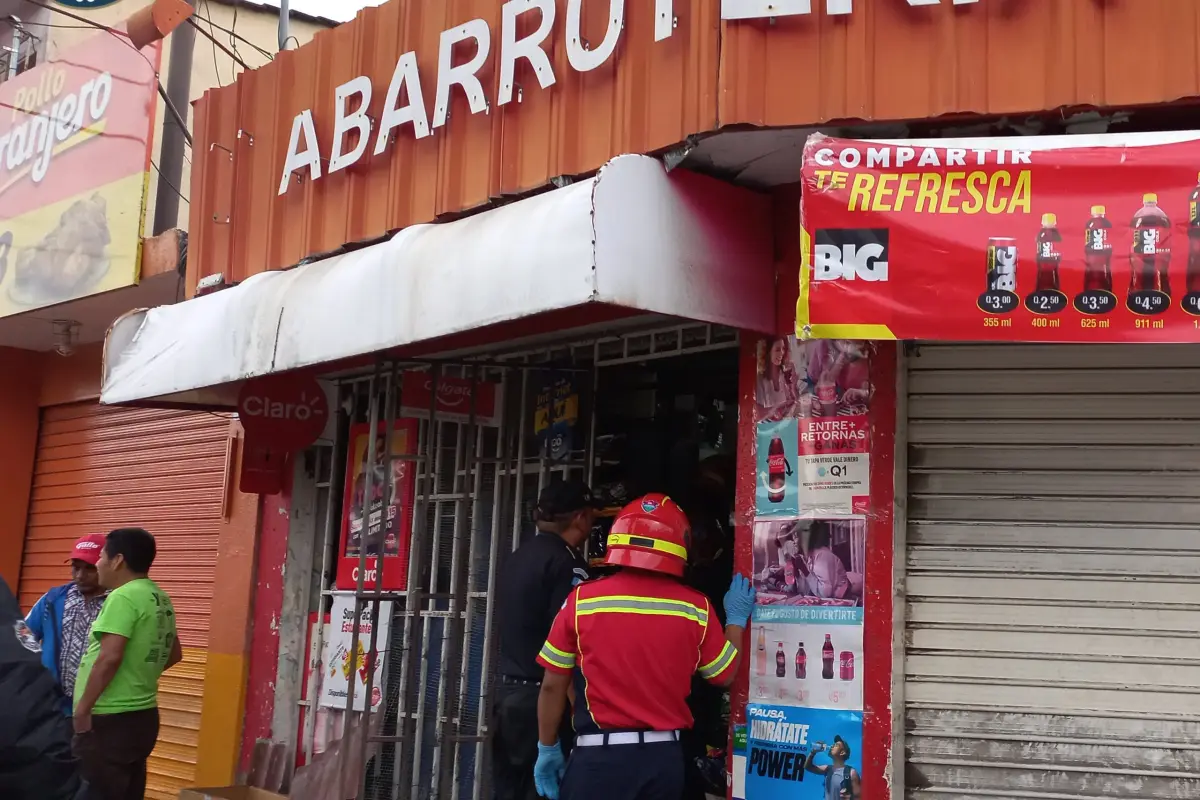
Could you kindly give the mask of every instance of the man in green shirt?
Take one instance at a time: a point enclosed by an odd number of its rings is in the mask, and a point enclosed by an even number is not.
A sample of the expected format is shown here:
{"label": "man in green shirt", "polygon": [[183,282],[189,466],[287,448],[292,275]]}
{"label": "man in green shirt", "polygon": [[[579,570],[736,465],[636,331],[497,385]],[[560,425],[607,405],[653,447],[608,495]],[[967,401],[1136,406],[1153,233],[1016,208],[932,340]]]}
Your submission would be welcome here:
{"label": "man in green shirt", "polygon": [[97,564],[101,586],[111,591],[101,612],[92,626],[88,646],[78,671],[74,695],[74,748],[85,778],[102,800],[142,800],[145,792],[147,762],[157,739],[159,724],[157,697],[159,678],[164,671],[182,660],[173,605],[167,594],[147,576],[157,552],[154,537],[142,528],[121,528],[109,533]]}

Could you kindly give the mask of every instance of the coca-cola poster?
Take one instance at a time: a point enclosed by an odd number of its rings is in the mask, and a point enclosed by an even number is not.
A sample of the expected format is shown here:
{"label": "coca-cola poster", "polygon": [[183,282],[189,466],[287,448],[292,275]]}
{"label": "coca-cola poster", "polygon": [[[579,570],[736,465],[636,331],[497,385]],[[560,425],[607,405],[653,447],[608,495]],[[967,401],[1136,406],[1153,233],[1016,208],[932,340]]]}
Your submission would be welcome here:
{"label": "coca-cola poster", "polygon": [[795,704],[807,707],[857,711],[863,709],[863,607],[854,607],[772,605],[757,608],[751,630],[750,702]]}
{"label": "coca-cola poster", "polygon": [[745,779],[742,793],[734,791],[735,800],[857,800],[861,799],[862,732],[863,714],[859,712],[794,707],[789,705],[751,702],[746,709],[746,736],[743,753],[734,753],[745,758]]}
{"label": "coca-cola poster", "polygon": [[800,337],[972,341],[1086,342],[1200,342],[1200,138],[1194,131],[1161,133],[882,141],[868,141],[810,136],[803,153],[801,215],[803,260],[796,329]]}
{"label": "coca-cola poster", "polygon": [[765,340],[759,344],[755,397],[756,431],[756,508],[758,516],[800,518],[865,517],[869,500],[869,405],[872,394],[869,373],[870,344],[845,340],[800,341],[791,336]]}
{"label": "coca-cola poster", "polygon": [[[368,557],[363,587],[376,588],[376,558],[382,550],[383,562],[381,588],[388,590],[406,589],[415,489],[416,464],[412,459],[386,458],[386,426],[381,422],[375,433],[374,463],[369,465],[371,437],[369,424],[353,425],[350,431],[336,587],[340,589],[354,589],[357,585],[361,550],[365,545]],[[391,441],[392,456],[411,456],[417,451],[418,421],[403,418],[395,421]],[[371,477],[368,497],[367,474]]]}

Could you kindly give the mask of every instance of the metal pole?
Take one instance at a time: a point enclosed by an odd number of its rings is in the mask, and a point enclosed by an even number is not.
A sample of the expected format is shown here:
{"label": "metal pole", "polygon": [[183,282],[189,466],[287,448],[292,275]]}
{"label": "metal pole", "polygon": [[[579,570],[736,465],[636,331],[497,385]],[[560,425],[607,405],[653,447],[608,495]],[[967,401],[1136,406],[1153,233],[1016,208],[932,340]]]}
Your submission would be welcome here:
{"label": "metal pole", "polygon": [[[179,226],[180,195],[175,190],[183,188],[183,170],[187,132],[171,114],[166,113],[163,120],[158,183],[155,198],[155,213],[152,232],[156,235]],[[169,37],[170,53],[165,96],[175,108],[186,114],[190,104],[190,98],[196,30],[192,25],[185,24],[178,27]],[[194,5],[193,0],[188,0],[189,5]]]}
{"label": "metal pole", "polygon": [[[414,466],[417,471],[408,564],[407,587],[404,600],[404,623],[398,692],[397,731],[400,740],[397,744],[398,753],[393,774],[393,798],[400,798],[400,787],[407,778],[407,771],[414,768],[413,754],[402,755],[406,747],[412,745],[412,732],[408,702],[409,684],[413,672],[417,670],[416,660],[419,656],[420,648],[416,641],[416,627],[421,600],[420,563],[426,531],[426,513],[429,476],[433,461],[429,454],[433,432],[427,423],[418,425],[418,439],[415,450],[417,460]],[[432,402],[436,403],[436,396],[432,396]],[[431,420],[434,409],[430,407]]]}
{"label": "metal pole", "polygon": [[[381,366],[377,362],[369,387],[369,422],[367,444],[367,459],[364,472],[363,515],[362,526],[359,537],[359,559],[353,608],[353,621],[350,653],[351,665],[356,668],[360,636],[361,609],[367,558],[367,545],[371,526],[374,467],[376,454],[375,439],[379,418],[379,402],[377,394]],[[354,708],[353,704],[356,686],[355,674],[357,670],[353,668],[348,684],[342,740],[345,748],[352,744],[347,740],[351,729]],[[339,793],[346,784],[344,772],[350,760],[344,757],[341,763]]]}
{"label": "metal pole", "polygon": [[[322,539],[321,574],[321,584],[322,592],[319,596],[318,603],[316,642],[316,651],[318,662],[322,664],[325,631],[324,618],[324,584],[329,566],[329,555],[335,522],[336,492],[340,472],[344,474],[344,469],[338,470],[338,456],[341,439],[341,421],[337,418],[335,409],[333,441],[330,457],[330,470],[327,505]],[[311,670],[311,664],[306,664],[306,669],[310,670],[307,696],[308,712],[305,719],[304,736],[304,751],[307,763],[311,759],[317,709],[319,704],[318,697],[320,678],[324,673],[323,669]],[[339,383],[336,395],[340,398],[342,388]]]}
{"label": "metal pole", "polygon": [[464,524],[464,510],[466,494],[461,488],[465,483],[465,466],[470,460],[470,431],[459,425],[455,450],[454,469],[451,484],[451,501],[454,517],[451,545],[451,562],[448,611],[444,618],[439,667],[438,690],[435,711],[439,733],[436,737],[433,758],[431,796],[435,798],[439,796],[441,773],[444,768],[442,752],[447,743],[446,738],[440,731],[441,722],[450,719],[447,710],[447,692],[448,672],[452,660],[451,648],[457,638],[453,635],[458,628],[458,596],[460,581],[460,553]]}
{"label": "metal pole", "polygon": [[514,503],[514,512],[512,532],[512,551],[516,550],[520,543],[522,529],[526,521],[522,519],[522,510],[524,495],[524,487],[526,451],[526,409],[529,379],[529,370],[521,369],[521,384],[519,405],[517,411],[518,420],[517,441],[517,449]]}
{"label": "metal pole", "polygon": [[[363,773],[360,785],[360,797],[366,797],[367,759],[370,742],[369,730],[372,711],[375,665],[374,657],[378,649],[378,635],[384,560],[384,551],[387,535],[389,509],[393,501],[393,438],[395,423],[395,390],[397,379],[397,366],[394,361],[386,379],[384,416],[385,436],[384,453],[385,475],[376,548],[374,590],[370,603],[371,632],[366,657],[371,666],[367,671],[364,689],[364,709],[360,756]],[[364,535],[360,558],[365,563],[366,544],[375,536]],[[399,515],[394,524],[398,527],[401,520]],[[373,427],[371,441],[375,441],[375,431]],[[366,529],[366,534],[371,533],[369,524]],[[360,588],[362,577],[360,569]]]}
{"label": "metal pole", "polygon": [[[504,459],[508,449],[506,445],[506,417],[501,415],[498,420],[497,446],[489,552],[487,578],[485,588],[484,639],[479,696],[479,712],[476,729],[478,748],[474,766],[474,779],[472,800],[480,800],[483,795],[484,762],[488,751],[487,742],[490,731],[489,720],[491,688],[490,675],[493,650],[492,639],[495,605],[495,585],[500,549],[500,517],[503,504],[503,485]],[[506,370],[502,375],[498,395],[507,398],[508,374]]]}
{"label": "metal pole", "polygon": [[[422,621],[421,653],[413,655],[420,658],[419,682],[417,688],[417,707],[415,712],[413,742],[413,773],[409,797],[420,798],[420,778],[426,697],[425,686],[428,679],[429,663],[424,651],[430,637],[431,617],[427,612]],[[438,495],[442,454],[442,430],[437,420],[437,401],[441,368],[436,363],[431,370],[431,401],[429,422],[434,448],[432,461],[427,475],[432,487],[426,497],[433,497]],[[434,513],[432,521],[433,529],[430,552],[430,593],[437,593],[437,561],[441,535],[441,500],[433,500]],[[431,600],[425,611],[433,611]]]}
{"label": "metal pole", "polygon": [[[476,580],[474,567],[478,557],[479,531],[481,524],[483,477],[485,458],[482,452],[484,443],[484,427],[477,422],[477,401],[480,385],[478,368],[472,368],[469,424],[468,428],[474,431],[474,451],[471,461],[473,472],[470,524],[467,533],[467,557],[464,569],[466,580],[462,591],[465,620],[460,656],[460,670],[461,680],[458,693],[455,718],[454,755],[452,765],[452,789],[456,798],[460,795],[461,765],[463,738],[463,724],[469,688],[471,644],[477,615],[475,609]],[[477,720],[483,709],[477,709]],[[478,724],[471,735],[477,734]],[[480,757],[477,750],[476,761]]]}
{"label": "metal pole", "polygon": [[280,0],[280,8],[277,34],[279,51],[283,51],[287,49],[287,43],[290,36],[290,0]]}

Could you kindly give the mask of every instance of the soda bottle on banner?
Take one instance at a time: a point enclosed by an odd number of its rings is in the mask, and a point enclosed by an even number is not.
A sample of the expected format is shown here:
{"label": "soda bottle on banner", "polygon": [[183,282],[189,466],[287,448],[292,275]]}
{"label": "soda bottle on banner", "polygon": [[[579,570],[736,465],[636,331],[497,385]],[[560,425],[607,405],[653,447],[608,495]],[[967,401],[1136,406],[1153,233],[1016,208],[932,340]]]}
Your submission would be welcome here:
{"label": "soda bottle on banner", "polygon": [[1016,239],[1007,237],[990,237],[987,244],[987,257],[985,291],[977,300],[978,308],[988,314],[1004,314],[1012,312],[1019,304],[1017,293],[1017,273],[1018,251]]}
{"label": "soda bottle on banner", "polygon": [[785,495],[786,477],[791,471],[786,459],[783,442],[780,437],[776,437],[771,440],[768,450],[768,500],[773,503],[779,503],[783,501]]}
{"label": "soda bottle on banner", "polygon": [[759,626],[756,650],[756,671],[759,676],[765,676],[766,672],[765,632],[765,627]]}
{"label": "soda bottle on banner", "polygon": [[1152,192],[1143,196],[1143,207],[1135,214],[1131,223],[1133,234],[1129,260],[1131,270],[1129,295],[1126,306],[1136,314],[1143,315],[1159,314],[1166,310],[1170,301],[1169,267],[1171,258],[1170,239],[1171,224],[1168,216],[1158,205],[1158,196]]}
{"label": "soda bottle on banner", "polygon": [[778,642],[778,647],[776,655],[776,677],[781,678],[786,677],[787,668],[787,661],[784,649],[783,642]]}
{"label": "soda bottle on banner", "polygon": [[1061,245],[1062,237],[1057,225],[1056,214],[1048,213],[1042,216],[1042,227],[1037,236],[1036,251],[1036,277],[1034,291],[1026,297],[1025,305],[1030,311],[1040,314],[1055,314],[1065,309],[1065,297],[1061,292],[1060,285]]}
{"label": "soda bottle on banner", "polygon": [[806,679],[807,659],[803,642],[800,642],[795,657],[795,677],[798,679]]}
{"label": "soda bottle on banner", "polygon": [[831,640],[831,634],[826,633],[822,653],[823,668],[822,677],[826,680],[832,680],[834,676],[835,650]]}
{"label": "soda bottle on banner", "polygon": [[1192,192],[1189,199],[1188,240],[1189,246],[1186,279],[1186,295],[1183,302],[1184,310],[1193,315],[1200,315],[1200,181],[1197,186]]}

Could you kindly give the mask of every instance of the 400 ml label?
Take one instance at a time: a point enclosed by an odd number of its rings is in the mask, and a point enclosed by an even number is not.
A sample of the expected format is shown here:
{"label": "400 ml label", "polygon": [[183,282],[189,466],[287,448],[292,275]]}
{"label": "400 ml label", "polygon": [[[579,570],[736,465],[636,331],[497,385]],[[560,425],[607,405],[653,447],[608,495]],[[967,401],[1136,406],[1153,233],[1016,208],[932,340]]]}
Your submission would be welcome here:
{"label": "400 ml label", "polygon": [[74,9],[82,9],[82,10],[103,8],[115,4],[121,0],[54,0],[55,3],[61,6]]}

